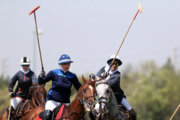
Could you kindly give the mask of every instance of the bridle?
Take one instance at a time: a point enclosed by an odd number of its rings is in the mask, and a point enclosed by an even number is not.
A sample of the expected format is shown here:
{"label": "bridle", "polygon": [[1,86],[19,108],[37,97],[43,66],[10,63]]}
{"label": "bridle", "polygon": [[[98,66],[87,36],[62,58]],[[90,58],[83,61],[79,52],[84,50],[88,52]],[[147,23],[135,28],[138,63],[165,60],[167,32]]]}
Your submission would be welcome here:
{"label": "bridle", "polygon": [[[103,103],[107,104],[110,103],[112,97],[111,96],[112,94],[111,93],[112,91],[110,87],[108,87],[107,92],[108,90],[108,95],[105,97],[101,96],[103,97],[98,98],[98,101],[100,104]],[[98,83],[97,82],[96,87],[100,84],[105,84],[109,86],[108,83],[101,82],[103,83]],[[104,100],[106,101],[103,101]]]}
{"label": "bridle", "polygon": [[[96,87],[100,84],[107,84],[108,86],[108,90],[107,88],[108,94],[106,97],[101,96],[103,97],[98,98],[98,101],[101,106],[101,103],[104,103],[106,106],[113,105],[115,104],[110,103],[112,99],[112,92],[113,92],[111,88],[110,87],[107,82],[99,82],[101,83],[97,83],[96,86]],[[120,112],[119,112],[114,116],[112,116],[114,117],[110,116],[109,112],[107,115],[110,117],[108,118],[111,118],[111,120],[115,120],[118,115],[122,113]],[[103,100],[104,100],[104,101],[103,102]],[[104,113],[103,112],[103,114],[104,114]]]}
{"label": "bridle", "polygon": [[[84,84],[78,89],[82,89],[81,95],[82,93],[82,99],[78,93],[77,98],[80,104],[78,104],[75,110],[74,110],[72,106],[71,109],[72,113],[70,114],[66,117],[62,117],[58,120],[65,119],[69,119],[71,115],[75,114],[76,115],[78,116],[83,120],[83,117],[85,116],[83,116],[85,112],[84,111],[83,115],[78,114],[80,113],[75,112],[75,111],[78,107],[78,106],[86,104],[88,104],[88,106],[93,106],[94,102],[93,104],[90,100],[89,102],[89,98],[92,98],[90,97],[95,98],[94,94],[93,96],[91,96],[85,97],[85,92],[86,88],[81,88],[84,87],[85,84],[88,84],[94,86],[94,83],[90,82],[88,82]],[[72,104],[69,105],[74,106]],[[94,107],[90,108],[91,109]]]}
{"label": "bridle", "polygon": [[[90,102],[92,101],[87,100],[92,97],[93,98],[95,98],[95,96],[91,96],[85,97],[85,88],[82,88],[82,98],[81,100],[80,95],[77,96],[78,100],[79,100],[80,104],[92,104],[90,105],[94,104]],[[84,86],[85,84],[89,84],[93,86],[94,86],[94,83],[88,82],[83,85]]]}
{"label": "bridle", "polygon": [[45,101],[45,98],[44,97],[40,97],[40,99],[37,99],[36,96],[39,96],[39,93],[35,91],[37,88],[41,88],[44,89],[44,86],[38,85],[40,86],[33,86],[31,87],[32,97],[32,101],[35,107],[39,106],[40,105],[41,105],[40,101]]}

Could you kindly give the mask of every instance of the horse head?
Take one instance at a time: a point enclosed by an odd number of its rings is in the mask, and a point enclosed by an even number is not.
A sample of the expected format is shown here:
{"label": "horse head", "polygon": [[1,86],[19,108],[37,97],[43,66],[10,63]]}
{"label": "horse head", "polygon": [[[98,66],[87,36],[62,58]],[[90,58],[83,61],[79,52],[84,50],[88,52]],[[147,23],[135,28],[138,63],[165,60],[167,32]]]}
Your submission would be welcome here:
{"label": "horse head", "polygon": [[97,81],[96,84],[96,89],[97,97],[99,105],[99,112],[104,114],[108,114],[109,112],[109,105],[111,101],[112,95],[112,90],[108,84],[108,82],[104,79]]}
{"label": "horse head", "polygon": [[47,92],[44,87],[44,85],[40,85],[36,86],[32,86],[30,89],[32,96],[32,100],[35,106],[45,105]]}
{"label": "horse head", "polygon": [[79,98],[80,103],[84,105],[85,112],[86,111],[90,111],[93,107],[95,101],[94,97],[95,99],[95,93],[96,91],[95,86],[95,82],[90,79],[86,80],[82,75],[82,78],[83,84],[78,92]]}

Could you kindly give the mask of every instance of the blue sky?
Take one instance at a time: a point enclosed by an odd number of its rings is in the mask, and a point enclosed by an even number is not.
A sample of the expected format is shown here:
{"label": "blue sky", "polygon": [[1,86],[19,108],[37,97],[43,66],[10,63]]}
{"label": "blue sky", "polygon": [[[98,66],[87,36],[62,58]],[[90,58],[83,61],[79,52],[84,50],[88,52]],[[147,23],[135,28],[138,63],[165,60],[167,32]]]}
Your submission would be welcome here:
{"label": "blue sky", "polygon": [[[71,71],[79,74],[90,72],[95,72],[106,64],[106,60],[111,54],[115,54],[120,44],[129,25],[138,9],[138,0],[50,0],[37,1],[31,0],[0,0],[0,60],[5,59],[5,74],[11,76],[20,69],[19,61],[21,57],[28,56],[32,62],[32,70],[34,61],[33,58],[33,50],[34,46],[33,33],[35,29],[34,18],[28,15],[29,11],[39,4],[40,8],[37,12],[38,27],[44,31],[42,35],[40,35],[40,40],[44,64],[46,72],[52,69],[58,68],[57,61],[60,55],[64,53],[69,54],[74,61],[71,68]],[[177,60],[180,60],[180,15],[180,0],[141,0],[143,11],[143,13],[138,15],[133,25],[119,54],[119,55],[123,62],[123,67],[129,63],[136,67],[144,61],[150,60],[154,60],[160,65],[165,62],[167,57],[172,57],[173,48],[177,47]],[[40,73],[40,63],[38,51],[36,47],[36,58],[37,64],[36,69],[36,73]]]}

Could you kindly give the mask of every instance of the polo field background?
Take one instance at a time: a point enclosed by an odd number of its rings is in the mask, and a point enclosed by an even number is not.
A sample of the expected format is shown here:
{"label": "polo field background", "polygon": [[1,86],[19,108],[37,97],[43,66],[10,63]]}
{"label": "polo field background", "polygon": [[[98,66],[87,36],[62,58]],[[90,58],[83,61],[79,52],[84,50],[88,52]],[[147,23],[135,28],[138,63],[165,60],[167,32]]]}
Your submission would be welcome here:
{"label": "polo field background", "polygon": [[[125,93],[128,100],[137,113],[138,120],[168,120],[171,116],[176,108],[180,103],[180,96],[179,92],[180,86],[180,71],[174,68],[174,67],[171,62],[171,59],[167,59],[166,64],[165,62],[163,66],[159,66],[153,61],[149,61],[145,62],[137,67],[136,68],[131,66],[130,64],[125,66],[124,69],[120,71],[122,76],[121,81],[121,86]],[[10,79],[10,77],[1,75],[0,80],[0,113],[5,109],[6,109],[9,104],[8,86]],[[71,101],[73,100],[76,94],[76,90],[72,87]],[[173,120],[179,120],[180,116],[180,109],[175,116]],[[46,90],[48,91],[51,85],[51,82],[50,82],[46,84]],[[81,78],[82,76],[78,76],[79,79],[82,83]],[[85,74],[86,79],[88,78],[88,74]]]}

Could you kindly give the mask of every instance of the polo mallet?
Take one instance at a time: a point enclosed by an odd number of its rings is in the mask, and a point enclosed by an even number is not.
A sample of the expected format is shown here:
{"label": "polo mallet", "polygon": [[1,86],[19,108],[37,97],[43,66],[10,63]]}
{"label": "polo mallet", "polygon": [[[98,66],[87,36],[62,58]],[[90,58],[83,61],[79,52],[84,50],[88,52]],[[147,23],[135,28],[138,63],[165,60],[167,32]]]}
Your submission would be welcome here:
{"label": "polo mallet", "polygon": [[31,15],[33,12],[34,14],[35,25],[36,29],[37,39],[39,51],[41,64],[42,70],[43,71],[44,71],[44,67],[43,64],[41,51],[39,37],[38,28],[37,24],[36,15],[36,10],[40,8],[40,6],[35,7],[30,13],[29,11],[29,15]]}
{"label": "polo mallet", "polygon": [[10,120],[11,107],[11,100],[10,102],[9,109],[8,120]]}
{"label": "polo mallet", "polygon": [[178,106],[169,120],[172,120],[175,115],[180,107],[180,103]]}
{"label": "polo mallet", "polygon": [[115,57],[114,57],[108,70],[108,72],[109,72],[118,54],[126,38],[127,34],[128,34],[130,29],[136,18],[139,12],[142,13],[142,10],[141,3],[138,3],[138,6],[139,8],[132,21],[129,27],[128,28],[128,29],[122,41],[118,50],[115,55]]}

